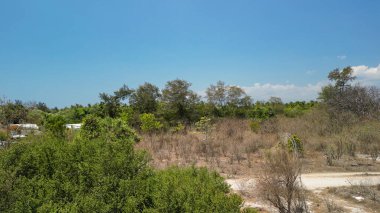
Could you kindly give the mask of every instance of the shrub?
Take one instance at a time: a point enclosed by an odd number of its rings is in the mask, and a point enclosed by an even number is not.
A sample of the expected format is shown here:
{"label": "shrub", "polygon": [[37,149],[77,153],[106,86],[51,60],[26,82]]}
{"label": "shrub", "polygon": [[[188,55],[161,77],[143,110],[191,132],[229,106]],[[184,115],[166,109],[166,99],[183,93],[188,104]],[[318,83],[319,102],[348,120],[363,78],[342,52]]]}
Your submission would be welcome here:
{"label": "shrub", "polygon": [[205,168],[198,169],[193,167],[184,169],[174,167],[158,173],[157,179],[158,183],[157,185],[159,189],[154,197],[154,202],[160,210],[160,212],[240,212],[240,205],[242,204],[242,200],[237,194],[230,194],[229,186],[224,182],[222,177],[215,172],[210,172]]}
{"label": "shrub", "polygon": [[256,105],[249,113],[249,117],[253,119],[257,119],[262,120],[268,119],[275,116],[274,111],[273,112],[272,108],[264,106]]}
{"label": "shrub", "polygon": [[136,211],[146,206],[151,206],[150,199],[152,192],[149,182],[152,172],[148,165],[147,157],[144,153],[135,151],[131,142],[117,142],[110,143],[103,140],[97,140],[89,142],[85,140],[75,140],[70,143],[58,138],[40,138],[33,141],[25,141],[12,146],[7,150],[2,151],[0,159],[0,212],[7,212],[122,212]]}
{"label": "shrub", "polygon": [[91,140],[92,139],[100,137],[101,131],[101,119],[98,117],[94,116],[90,115],[92,116],[86,116],[88,117],[84,118],[83,123],[81,127],[80,133],[82,137],[86,138]]}
{"label": "shrub", "polygon": [[158,172],[151,170],[146,152],[134,150],[134,142],[130,140],[122,141],[118,140],[108,141],[102,138],[91,141],[79,138],[69,143],[61,138],[49,138],[45,136],[26,140],[13,145],[8,149],[0,151],[0,212],[239,212],[242,199],[237,195],[230,193],[229,187],[217,173],[208,171],[204,168],[200,169],[192,168],[184,169],[174,168]]}
{"label": "shrub", "polygon": [[0,130],[0,141],[6,141],[8,139],[8,135],[6,131],[2,130]]}
{"label": "shrub", "polygon": [[280,213],[295,212],[308,212],[308,207],[306,201],[305,191],[302,187],[302,183],[298,179],[301,172],[301,163],[298,158],[283,150],[278,150],[267,153],[262,169],[257,180],[257,184],[259,192],[259,196],[270,203],[277,208]]}
{"label": "shrub", "polygon": [[140,127],[143,132],[146,132],[151,133],[155,131],[160,130],[163,126],[161,122],[157,121],[157,120],[154,114],[149,113],[145,113],[140,115],[140,119],[141,123]]}
{"label": "shrub", "polygon": [[178,123],[178,124],[170,129],[170,131],[174,133],[183,132],[185,131],[185,127],[182,123]]}
{"label": "shrub", "polygon": [[210,131],[211,127],[212,127],[211,118],[209,118],[205,116],[204,117],[200,117],[202,118],[197,122],[195,124],[196,130],[202,132],[206,133]]}
{"label": "shrub", "polygon": [[304,110],[299,106],[297,105],[293,107],[289,106],[291,107],[286,107],[284,111],[285,115],[285,116],[293,118],[299,116],[303,115],[304,114]]}
{"label": "shrub", "polygon": [[249,124],[251,131],[252,131],[256,133],[258,133],[260,129],[260,122],[256,120],[251,120]]}
{"label": "shrub", "polygon": [[65,133],[66,127],[65,128],[66,121],[63,116],[57,115],[47,115],[45,118],[44,125],[45,129],[47,132],[48,133],[55,137],[61,138],[65,137]]}
{"label": "shrub", "polygon": [[101,125],[101,137],[103,137],[110,141],[126,141],[131,140],[129,141],[139,142],[140,138],[134,129],[131,128],[126,121],[119,118],[114,119],[110,118],[106,118],[102,120]]}
{"label": "shrub", "polygon": [[108,117],[103,119],[94,116],[90,116],[85,118],[80,133],[81,137],[89,140],[98,138],[102,138],[111,141],[124,141],[129,140],[133,141],[138,142],[140,139],[135,130],[131,128],[125,120],[118,118],[113,119]]}
{"label": "shrub", "polygon": [[290,152],[295,152],[302,155],[304,150],[303,147],[303,143],[299,137],[296,135],[294,134],[290,136],[287,141],[287,147]]}

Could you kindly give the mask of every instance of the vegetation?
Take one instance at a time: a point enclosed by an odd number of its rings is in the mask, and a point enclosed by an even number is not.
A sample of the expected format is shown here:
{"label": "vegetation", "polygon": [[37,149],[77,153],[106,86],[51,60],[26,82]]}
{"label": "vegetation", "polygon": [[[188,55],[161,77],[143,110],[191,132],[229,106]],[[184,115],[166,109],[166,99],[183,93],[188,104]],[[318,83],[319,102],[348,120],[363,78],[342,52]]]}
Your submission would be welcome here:
{"label": "vegetation", "polygon": [[141,125],[140,127],[143,132],[152,133],[152,132],[160,130],[163,126],[161,123],[162,122],[157,121],[157,120],[154,114],[149,113],[145,113],[140,115]]}
{"label": "vegetation", "polygon": [[238,212],[242,201],[240,197],[229,193],[229,188],[218,174],[214,172],[209,172],[205,169],[190,168],[186,169],[173,168],[165,171],[156,172],[148,165],[149,159],[145,151],[136,151],[132,140],[111,140],[98,139],[90,140],[79,138],[69,143],[65,139],[48,137],[35,137],[14,145],[8,149],[0,151],[0,212],[7,212],[185,212]]}
{"label": "vegetation", "polygon": [[[259,175],[257,193],[281,212],[308,212],[303,189],[297,182],[301,169],[301,162],[309,162],[303,166],[312,171],[365,171],[370,165],[373,170],[380,168],[377,162],[380,150],[380,121],[380,93],[377,88],[351,84],[355,79],[351,68],[347,67],[342,70],[334,69],[328,77],[332,84],[323,87],[318,101],[301,101],[285,103],[278,97],[272,97],[266,102],[254,102],[241,88],[219,81],[207,89],[205,99],[201,99],[191,88],[191,83],[180,79],[169,81],[162,90],[150,83],[145,83],[134,90],[125,85],[111,94],[101,93],[99,103],[85,106],[75,105],[61,109],[49,108],[44,103],[24,103],[20,101],[0,101],[0,121],[2,125],[0,140],[15,141],[9,138],[10,123],[35,123],[42,126],[40,135],[28,137],[0,150],[0,211],[21,212],[27,211],[122,212],[240,212],[242,201],[240,197],[231,193],[218,172],[230,178],[236,175]],[[82,123],[80,131],[70,131],[65,128],[66,123]],[[359,153],[370,160],[359,159]],[[246,208],[243,212],[256,211]]]}
{"label": "vegetation", "polygon": [[267,154],[265,163],[264,163],[262,171],[258,179],[258,186],[260,193],[259,195],[265,200],[271,203],[281,213],[304,212],[308,212],[308,207],[306,201],[305,193],[301,185],[298,180],[299,176],[301,173],[301,164],[298,158],[282,150],[277,150],[276,152]]}
{"label": "vegetation", "polygon": [[290,152],[294,152],[294,153],[302,155],[304,151],[303,146],[303,144],[300,138],[293,134],[294,135],[289,136],[288,140],[287,141],[287,147]]}

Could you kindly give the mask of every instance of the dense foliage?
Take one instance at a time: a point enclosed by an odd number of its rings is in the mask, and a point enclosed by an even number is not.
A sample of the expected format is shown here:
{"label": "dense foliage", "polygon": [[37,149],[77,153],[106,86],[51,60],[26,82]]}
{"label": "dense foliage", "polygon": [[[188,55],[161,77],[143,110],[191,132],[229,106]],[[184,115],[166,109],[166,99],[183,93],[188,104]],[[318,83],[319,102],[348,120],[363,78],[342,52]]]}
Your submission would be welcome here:
{"label": "dense foliage", "polygon": [[161,91],[157,86],[149,83],[145,83],[134,90],[125,85],[111,94],[100,93],[100,102],[93,105],[84,106],[77,104],[61,109],[50,109],[43,103],[24,103],[20,101],[12,101],[0,99],[0,123],[4,125],[15,123],[35,123],[53,131],[56,134],[60,134],[58,129],[52,129],[52,124],[58,124],[53,119],[59,119],[67,123],[84,123],[89,116],[92,121],[97,118],[101,119],[106,118],[120,118],[136,129],[144,128],[144,132],[151,132],[155,129],[161,129],[168,130],[174,128],[180,124],[186,125],[193,124],[198,121],[203,117],[217,118],[222,117],[249,118],[261,122],[277,115],[284,115],[290,117],[297,117],[312,108],[317,102],[297,102],[283,103],[280,98],[274,97],[270,98],[267,102],[258,102],[254,103],[251,98],[239,87],[226,85],[223,81],[218,81],[216,85],[211,85],[207,90],[205,99],[203,99],[190,89],[191,83],[180,79],[176,79],[168,82]]}
{"label": "dense foliage", "polygon": [[7,212],[159,212],[238,212],[242,201],[238,195],[229,195],[229,188],[218,174],[202,169],[191,168],[183,169],[174,168],[164,171],[156,172],[148,166],[148,157],[144,151],[135,151],[132,140],[123,140],[107,141],[103,139],[88,140],[79,138],[71,142],[58,138],[37,137],[14,145],[7,149],[0,151],[0,212]]}
{"label": "dense foliage", "polygon": [[158,173],[157,180],[160,184],[156,186],[160,188],[154,196],[154,200],[160,212],[240,212],[239,207],[243,200],[236,194],[227,195],[229,192],[229,187],[216,172],[208,172],[206,168],[198,169],[192,167],[185,169],[177,168],[175,167]]}

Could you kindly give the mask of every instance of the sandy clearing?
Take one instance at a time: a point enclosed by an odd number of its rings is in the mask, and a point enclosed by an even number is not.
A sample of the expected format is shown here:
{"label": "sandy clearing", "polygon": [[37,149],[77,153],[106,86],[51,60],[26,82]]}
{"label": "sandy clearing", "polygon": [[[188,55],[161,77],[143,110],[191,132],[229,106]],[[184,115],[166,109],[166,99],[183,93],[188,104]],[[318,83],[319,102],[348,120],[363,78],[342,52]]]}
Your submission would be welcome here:
{"label": "sandy clearing", "polygon": [[[326,188],[331,187],[335,187],[355,185],[361,184],[372,185],[380,184],[380,172],[369,172],[365,173],[355,172],[351,172],[349,173],[318,173],[302,174],[301,177],[302,183],[305,188],[309,190],[314,190]],[[232,189],[237,191],[253,189],[255,186],[255,179],[245,178],[240,179],[227,179],[226,182],[230,185]]]}
{"label": "sandy clearing", "polygon": [[[321,190],[331,187],[337,187],[355,185],[363,184],[368,185],[373,185],[380,184],[380,172],[369,172],[365,173],[361,172],[351,172],[349,173],[315,173],[305,174],[301,175],[302,185],[307,189],[313,191],[316,195],[320,195]],[[239,179],[227,179],[226,182],[230,185],[232,190],[237,191],[247,191],[254,190],[256,181],[252,178],[243,178]],[[341,205],[346,207],[350,212],[360,213],[365,212],[370,212],[363,209],[363,207],[358,206],[338,198],[334,198],[334,200]],[[275,212],[272,207],[260,202],[256,201],[252,202],[247,201],[244,205],[245,206],[262,208],[266,209],[271,212]]]}

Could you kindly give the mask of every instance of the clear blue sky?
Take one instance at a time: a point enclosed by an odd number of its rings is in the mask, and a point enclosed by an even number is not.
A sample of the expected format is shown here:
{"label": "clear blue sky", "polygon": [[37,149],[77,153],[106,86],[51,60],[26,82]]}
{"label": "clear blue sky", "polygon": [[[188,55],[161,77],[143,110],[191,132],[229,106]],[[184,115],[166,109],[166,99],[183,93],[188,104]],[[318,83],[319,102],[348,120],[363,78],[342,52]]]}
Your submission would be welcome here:
{"label": "clear blue sky", "polygon": [[[98,92],[110,92],[125,84],[133,88],[147,81],[163,87],[166,81],[181,78],[193,83],[192,90],[201,91],[219,79],[231,84],[249,87],[256,83],[276,85],[292,84],[299,87],[324,81],[328,72],[336,67],[365,65],[369,67],[376,67],[380,62],[380,1],[372,0],[288,0],[235,0],[231,1],[215,0],[151,0],[121,1],[71,0],[60,1],[50,0],[7,0],[2,0],[0,6],[0,96],[27,101],[44,101],[51,107],[56,106],[60,107],[77,103],[84,104],[98,102]],[[250,94],[255,98],[255,94],[253,90]]]}

